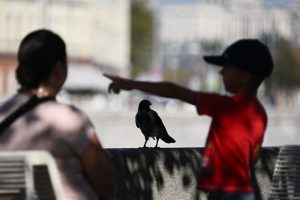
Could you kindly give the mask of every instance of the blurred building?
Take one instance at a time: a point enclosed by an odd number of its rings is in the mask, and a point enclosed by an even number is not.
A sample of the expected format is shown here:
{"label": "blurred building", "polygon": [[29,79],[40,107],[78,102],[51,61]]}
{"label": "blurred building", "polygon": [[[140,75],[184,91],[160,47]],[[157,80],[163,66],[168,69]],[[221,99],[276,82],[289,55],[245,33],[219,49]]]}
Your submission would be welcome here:
{"label": "blurred building", "polygon": [[[10,1],[4,0],[0,0],[0,5],[1,9],[0,16],[0,81],[0,95],[6,95],[14,91],[17,86],[14,75],[14,69],[17,65],[16,60],[16,53],[20,42],[23,37],[31,31],[40,28],[46,28],[52,30],[62,36],[67,45],[70,67],[70,71],[76,68],[76,72],[81,70],[84,71],[88,68],[94,68],[100,72],[107,72],[121,74],[127,74],[129,65],[130,38],[129,34],[130,12],[130,0],[16,0]],[[81,77],[89,81],[90,77]],[[72,89],[73,85],[66,85]],[[67,83],[77,82],[72,80]]]}
{"label": "blurred building", "polygon": [[[195,3],[187,3],[169,4],[162,10],[160,20],[160,37],[161,41],[179,42],[186,41],[211,41],[209,42],[219,41],[225,43],[231,43],[240,38],[257,38],[264,34],[274,34],[276,33],[286,38],[291,39],[293,33],[291,23],[293,19],[291,16],[291,9],[284,7],[265,5],[259,0],[229,0],[225,1],[217,0],[202,0]],[[297,9],[293,5],[295,13]]]}
{"label": "blurred building", "polygon": [[[189,69],[197,68],[203,64],[202,55],[209,53],[220,53],[229,44],[241,38],[261,38],[262,36],[271,37],[283,37],[295,44],[300,45],[299,38],[300,34],[299,27],[300,14],[299,4],[299,0],[295,0],[290,5],[282,6],[276,5],[274,0],[199,0],[197,1],[192,1],[169,4],[166,4],[160,9],[158,39],[160,41],[159,54],[160,61],[162,66],[172,69],[184,68]],[[206,76],[209,72],[203,69],[203,76]]]}

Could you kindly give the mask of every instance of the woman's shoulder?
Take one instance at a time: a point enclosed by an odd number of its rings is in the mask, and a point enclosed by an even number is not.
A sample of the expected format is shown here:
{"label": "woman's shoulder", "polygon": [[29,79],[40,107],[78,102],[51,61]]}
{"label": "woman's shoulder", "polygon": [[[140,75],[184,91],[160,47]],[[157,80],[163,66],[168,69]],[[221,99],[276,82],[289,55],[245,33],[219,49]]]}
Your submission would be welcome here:
{"label": "woman's shoulder", "polygon": [[67,135],[73,138],[72,136],[79,135],[89,134],[94,131],[94,127],[89,117],[82,111],[76,107],[72,105],[65,104],[53,101],[49,101],[44,103],[36,108],[36,113],[43,121],[46,125],[55,129],[60,133],[65,133],[59,135]]}
{"label": "woman's shoulder", "polygon": [[3,98],[0,102],[0,118],[4,117],[10,114],[11,113],[27,101],[28,101],[29,97],[28,96],[17,93],[17,94]]}
{"label": "woman's shoulder", "polygon": [[63,123],[65,127],[66,126],[70,126],[86,124],[91,124],[89,117],[81,110],[73,105],[61,103],[54,101],[49,101],[44,103],[43,103],[36,108],[36,113],[40,116],[46,120],[51,123],[59,124]]}
{"label": "woman's shoulder", "polygon": [[71,104],[59,103],[61,102],[53,101],[49,101],[41,104],[39,107],[40,112],[43,112],[49,114],[54,114],[68,116],[86,116],[86,114],[82,110],[75,106]]}

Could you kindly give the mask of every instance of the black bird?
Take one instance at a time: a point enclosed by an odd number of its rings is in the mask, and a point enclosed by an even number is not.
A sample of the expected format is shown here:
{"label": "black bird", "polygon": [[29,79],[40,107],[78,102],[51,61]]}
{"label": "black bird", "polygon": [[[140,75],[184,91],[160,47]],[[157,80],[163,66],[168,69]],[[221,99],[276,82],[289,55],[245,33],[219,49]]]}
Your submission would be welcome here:
{"label": "black bird", "polygon": [[136,125],[141,131],[145,137],[145,142],[143,147],[146,147],[146,144],[150,136],[151,137],[156,138],[156,146],[154,147],[157,147],[159,139],[160,139],[167,143],[174,143],[176,142],[173,138],[169,136],[165,127],[161,119],[158,115],[154,110],[150,109],[151,102],[148,100],[142,100],[139,104],[138,111],[135,118],[136,124]]}

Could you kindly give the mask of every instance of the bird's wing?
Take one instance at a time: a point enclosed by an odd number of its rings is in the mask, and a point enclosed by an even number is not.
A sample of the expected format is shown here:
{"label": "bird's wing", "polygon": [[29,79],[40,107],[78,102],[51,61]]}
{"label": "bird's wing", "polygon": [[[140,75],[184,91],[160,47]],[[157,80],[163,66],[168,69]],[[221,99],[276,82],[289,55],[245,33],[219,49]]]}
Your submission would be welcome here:
{"label": "bird's wing", "polygon": [[152,115],[153,115],[157,124],[161,130],[163,132],[167,134],[168,134],[166,129],[161,119],[157,113],[158,112],[153,111],[155,110],[150,110]]}
{"label": "bird's wing", "polygon": [[168,143],[172,143],[177,142],[170,136],[169,135],[161,119],[155,111],[151,110],[153,112],[151,112],[154,117],[157,124],[157,126],[159,126],[160,131],[161,129],[161,135],[158,137],[161,139],[165,142]]}
{"label": "bird's wing", "polygon": [[145,119],[144,118],[143,114],[139,112],[138,111],[135,117],[135,118],[136,125],[139,129],[141,125]]}

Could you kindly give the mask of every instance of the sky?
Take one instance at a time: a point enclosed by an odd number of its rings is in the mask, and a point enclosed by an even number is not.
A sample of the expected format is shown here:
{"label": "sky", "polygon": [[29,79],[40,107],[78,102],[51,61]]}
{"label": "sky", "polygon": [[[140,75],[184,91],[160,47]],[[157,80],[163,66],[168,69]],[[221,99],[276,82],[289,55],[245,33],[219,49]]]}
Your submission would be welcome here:
{"label": "sky", "polygon": [[[271,4],[279,6],[286,6],[293,2],[294,0],[262,0],[263,2],[263,3],[267,4]],[[297,1],[298,1],[300,0],[295,0]]]}
{"label": "sky", "polygon": [[[187,4],[192,4],[203,1],[201,0],[149,0],[152,5],[154,9],[158,10],[158,12],[162,9],[167,5],[174,4],[178,4],[182,3]],[[300,0],[265,0],[261,0],[263,4],[264,5],[268,7],[270,6],[274,7],[273,6],[285,7],[289,6],[292,2],[297,1],[300,3]],[[241,0],[237,0],[235,1],[239,1]]]}
{"label": "sky", "polygon": [[[292,1],[295,1],[293,0],[262,0],[263,3],[266,4],[272,5],[283,6],[289,5]],[[181,3],[193,3],[201,1],[202,0],[159,0],[162,4],[166,4]],[[296,0],[296,1],[300,1],[300,0]]]}

